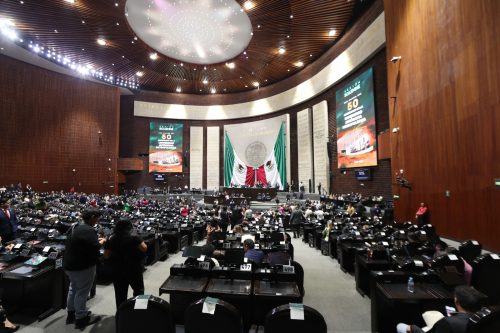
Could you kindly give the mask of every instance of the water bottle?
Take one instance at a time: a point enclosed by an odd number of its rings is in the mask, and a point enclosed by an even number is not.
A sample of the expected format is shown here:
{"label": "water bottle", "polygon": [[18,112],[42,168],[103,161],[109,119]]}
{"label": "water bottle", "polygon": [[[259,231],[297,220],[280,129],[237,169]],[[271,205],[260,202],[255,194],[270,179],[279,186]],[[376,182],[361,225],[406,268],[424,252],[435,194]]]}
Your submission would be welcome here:
{"label": "water bottle", "polygon": [[408,282],[408,287],[407,287],[409,292],[412,293],[414,293],[414,286],[415,286],[414,282],[413,277],[409,277]]}

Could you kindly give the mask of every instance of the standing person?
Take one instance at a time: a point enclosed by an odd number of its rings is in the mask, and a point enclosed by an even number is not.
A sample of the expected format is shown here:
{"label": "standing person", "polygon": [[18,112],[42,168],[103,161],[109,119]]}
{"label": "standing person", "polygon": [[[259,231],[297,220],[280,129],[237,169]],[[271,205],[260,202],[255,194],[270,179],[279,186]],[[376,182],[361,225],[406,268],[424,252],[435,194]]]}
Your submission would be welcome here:
{"label": "standing person", "polygon": [[416,213],[416,221],[418,226],[422,226],[429,223],[429,211],[427,205],[423,202],[422,202]]}
{"label": "standing person", "polygon": [[5,197],[0,197],[0,236],[3,242],[7,242],[11,241],[15,239],[18,227],[18,221],[15,212],[10,207],[9,198]]}
{"label": "standing person", "polygon": [[92,287],[94,281],[100,246],[104,243],[104,239],[98,239],[97,233],[93,227],[96,225],[101,214],[97,209],[89,209],[82,212],[83,223],[76,224],[68,231],[63,262],[63,266],[65,273],[69,276],[70,284],[67,299],[67,307],[68,313],[66,323],[70,324],[74,322],[77,329],[81,329],[100,320],[100,316],[93,316],[86,306],[87,298]]}
{"label": "standing person", "polygon": [[293,237],[295,238],[299,237],[299,232],[301,222],[302,224],[303,217],[303,213],[299,205],[294,210],[293,208],[290,218],[290,223],[292,227],[293,233]]}
{"label": "standing person", "polygon": [[321,195],[321,185],[322,187],[321,182],[319,182],[317,186],[318,190],[318,194]]}
{"label": "standing person", "polygon": [[187,217],[189,214],[189,209],[187,205],[182,207],[181,207],[180,211],[180,215],[183,217]]}
{"label": "standing person", "polygon": [[227,231],[227,228],[229,224],[229,218],[227,210],[227,206],[223,206],[220,215],[220,226],[223,232]]}
{"label": "standing person", "polygon": [[143,269],[144,255],[147,251],[147,246],[139,236],[132,234],[133,226],[131,220],[123,217],[115,224],[114,233],[105,245],[104,258],[109,258],[111,262],[113,281],[115,292],[115,298],[117,309],[121,304],[127,300],[128,289],[129,285],[133,288],[133,297],[144,294]]}
{"label": "standing person", "polygon": [[231,229],[233,229],[235,225],[241,224],[243,220],[243,215],[242,210],[240,207],[236,207],[232,210],[231,219]]}
{"label": "standing person", "polygon": [[299,199],[303,199],[305,191],[305,187],[302,181],[301,181],[299,185]]}

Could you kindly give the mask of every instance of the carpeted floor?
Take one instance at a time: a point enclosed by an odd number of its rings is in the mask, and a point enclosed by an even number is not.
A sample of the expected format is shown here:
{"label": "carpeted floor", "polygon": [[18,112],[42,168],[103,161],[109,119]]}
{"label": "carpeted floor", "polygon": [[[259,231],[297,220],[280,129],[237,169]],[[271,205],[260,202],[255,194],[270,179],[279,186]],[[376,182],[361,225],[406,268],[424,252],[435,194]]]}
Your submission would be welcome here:
{"label": "carpeted floor", "polygon": [[[370,332],[370,299],[361,297],[356,291],[354,277],[341,271],[337,262],[329,257],[321,255],[319,251],[309,247],[299,239],[293,239],[293,244],[295,248],[295,260],[302,264],[305,272],[305,292],[304,303],[318,310],[325,318],[328,328],[328,332],[342,333],[344,332],[355,333]],[[112,285],[104,286],[98,284],[96,297],[88,302],[93,313],[105,316],[102,320],[93,326],[87,327],[83,332],[115,333],[114,315],[115,313],[114,290]],[[27,318],[20,315],[11,315],[11,320],[22,325],[20,332],[25,333],[38,333],[45,332],[49,333],[78,332],[73,325],[65,325],[66,312],[61,310],[40,322],[32,322]],[[148,268],[144,275],[146,290],[148,294],[158,295],[160,285],[168,278],[170,265],[185,262],[179,253],[170,257],[167,261],[158,263]],[[184,333],[183,327],[177,327],[177,333]],[[168,300],[168,295],[162,295],[166,300]]]}

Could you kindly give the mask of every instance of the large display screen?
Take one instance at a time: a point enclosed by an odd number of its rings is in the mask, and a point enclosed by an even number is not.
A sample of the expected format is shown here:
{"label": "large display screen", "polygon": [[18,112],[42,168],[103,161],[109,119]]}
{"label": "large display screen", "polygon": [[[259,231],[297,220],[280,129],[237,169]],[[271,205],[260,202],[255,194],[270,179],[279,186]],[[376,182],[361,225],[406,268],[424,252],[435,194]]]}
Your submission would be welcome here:
{"label": "large display screen", "polygon": [[150,122],[149,153],[149,172],[161,173],[174,172],[182,172],[183,168],[183,153],[182,149],[183,143],[183,124],[168,123]]}
{"label": "large display screen", "polygon": [[347,168],[371,166],[377,166],[377,148],[374,99],[373,88],[373,69],[370,68],[336,92],[336,115],[337,137],[338,168]]}

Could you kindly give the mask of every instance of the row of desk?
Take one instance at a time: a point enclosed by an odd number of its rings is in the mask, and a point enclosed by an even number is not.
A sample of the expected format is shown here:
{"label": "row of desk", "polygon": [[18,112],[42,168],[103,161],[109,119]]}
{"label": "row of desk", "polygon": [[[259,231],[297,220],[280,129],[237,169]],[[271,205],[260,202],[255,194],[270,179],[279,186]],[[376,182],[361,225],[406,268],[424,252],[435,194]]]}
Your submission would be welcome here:
{"label": "row of desk", "polygon": [[263,324],[267,313],[274,307],[292,302],[297,304],[303,301],[295,277],[295,273],[277,272],[267,269],[258,269],[254,272],[224,267],[215,267],[211,270],[186,267],[182,265],[173,265],[171,269],[171,273],[169,277],[161,286],[159,290],[160,295],[166,293],[170,295],[170,302],[176,323],[180,324],[184,323],[184,310],[191,303],[205,296],[219,298],[235,306],[241,313],[245,327],[249,327],[252,324]]}

